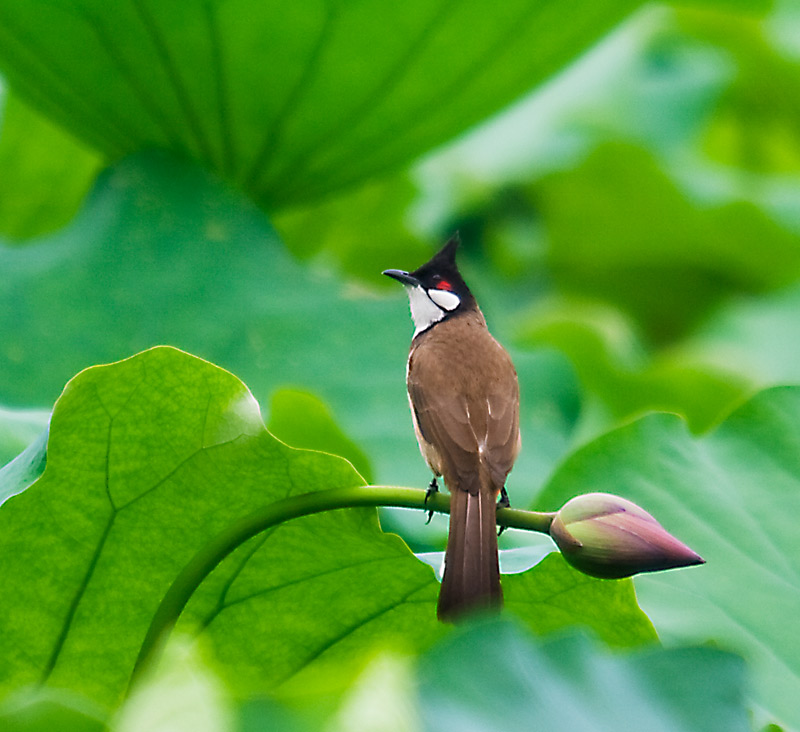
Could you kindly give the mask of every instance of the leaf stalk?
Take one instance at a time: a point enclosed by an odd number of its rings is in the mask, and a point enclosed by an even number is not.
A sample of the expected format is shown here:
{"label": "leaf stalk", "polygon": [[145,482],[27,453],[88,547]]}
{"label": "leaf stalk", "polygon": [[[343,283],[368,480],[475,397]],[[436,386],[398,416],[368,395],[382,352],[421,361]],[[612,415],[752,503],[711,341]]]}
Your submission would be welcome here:
{"label": "leaf stalk", "polygon": [[[290,520],[326,511],[347,508],[388,506],[449,513],[450,507],[449,495],[442,493],[431,494],[426,502],[426,490],[393,486],[359,486],[320,491],[297,495],[264,506],[232,524],[202,547],[178,575],[165,594],[150,623],[132,672],[129,691],[164,646],[171,631],[192,595],[209,574],[228,556],[249,539],[270,528]],[[497,512],[497,524],[503,527],[548,533],[556,514],[526,511],[500,507]]]}

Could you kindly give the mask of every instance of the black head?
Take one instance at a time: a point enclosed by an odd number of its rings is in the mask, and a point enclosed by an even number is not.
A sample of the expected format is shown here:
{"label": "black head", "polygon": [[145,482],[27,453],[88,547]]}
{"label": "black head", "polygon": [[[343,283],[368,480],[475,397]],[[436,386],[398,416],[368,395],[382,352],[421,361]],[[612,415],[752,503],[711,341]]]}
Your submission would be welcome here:
{"label": "black head", "polygon": [[418,334],[446,317],[477,308],[475,299],[458,271],[455,258],[460,241],[456,233],[432,259],[412,272],[397,270],[387,270],[382,273],[396,279],[407,287],[412,313]]}

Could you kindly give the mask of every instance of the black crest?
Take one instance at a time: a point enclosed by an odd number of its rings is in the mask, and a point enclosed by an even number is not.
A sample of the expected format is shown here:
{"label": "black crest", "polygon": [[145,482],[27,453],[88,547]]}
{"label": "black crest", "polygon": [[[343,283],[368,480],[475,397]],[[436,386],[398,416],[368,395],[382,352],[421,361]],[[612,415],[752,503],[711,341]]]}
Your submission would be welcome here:
{"label": "black crest", "polygon": [[460,244],[459,233],[455,233],[437,253],[427,262],[411,273],[425,288],[435,288],[443,280],[450,284],[449,289],[458,294],[462,301],[462,306],[469,306],[474,303],[474,298],[459,272],[456,262],[456,253]]}

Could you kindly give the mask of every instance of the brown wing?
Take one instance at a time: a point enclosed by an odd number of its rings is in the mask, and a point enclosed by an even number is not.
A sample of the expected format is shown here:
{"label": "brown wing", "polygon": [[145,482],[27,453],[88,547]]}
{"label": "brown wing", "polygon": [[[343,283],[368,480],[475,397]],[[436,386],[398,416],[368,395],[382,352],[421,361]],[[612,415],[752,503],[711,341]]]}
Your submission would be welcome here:
{"label": "brown wing", "polygon": [[[455,480],[459,487],[474,494],[479,490],[481,476],[487,469],[495,491],[502,487],[517,455],[519,442],[518,416],[519,392],[516,373],[508,355],[484,328],[470,330],[466,338],[454,328],[450,334],[444,323],[437,327],[437,339],[423,339],[412,350],[409,362],[408,389],[419,430],[424,440],[432,445],[440,459],[441,469],[449,488]],[[481,355],[480,362],[474,367],[476,352]]]}

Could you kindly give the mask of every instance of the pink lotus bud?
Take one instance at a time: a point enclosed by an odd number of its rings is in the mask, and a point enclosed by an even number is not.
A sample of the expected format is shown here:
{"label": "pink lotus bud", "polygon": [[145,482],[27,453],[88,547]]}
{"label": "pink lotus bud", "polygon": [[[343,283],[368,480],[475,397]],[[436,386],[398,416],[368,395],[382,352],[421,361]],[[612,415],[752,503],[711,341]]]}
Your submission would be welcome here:
{"label": "pink lotus bud", "polygon": [[574,567],[591,576],[612,579],[627,577],[639,573],[703,564],[705,560],[666,531],[651,515],[635,504],[620,497],[604,493],[593,493],[578,496],[570,500],[558,511],[550,529],[550,534],[566,560]]}

